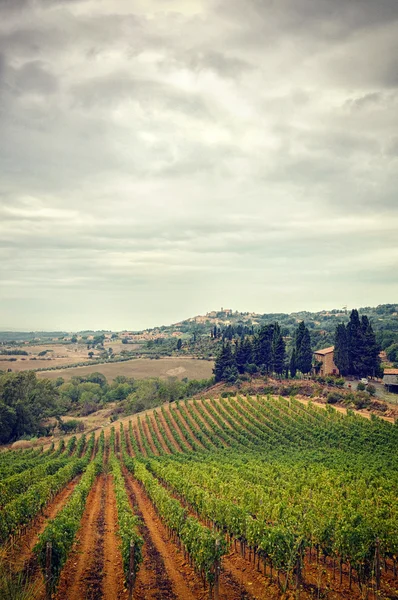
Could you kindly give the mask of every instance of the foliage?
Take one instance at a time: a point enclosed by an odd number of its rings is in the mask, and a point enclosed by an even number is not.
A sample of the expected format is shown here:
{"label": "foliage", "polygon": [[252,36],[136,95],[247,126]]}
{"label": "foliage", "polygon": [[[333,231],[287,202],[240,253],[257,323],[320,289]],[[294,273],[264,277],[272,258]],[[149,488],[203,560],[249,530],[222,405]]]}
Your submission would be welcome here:
{"label": "foliage", "polygon": [[7,443],[24,435],[39,435],[43,430],[41,424],[43,419],[59,414],[58,393],[54,384],[48,380],[38,380],[35,374],[29,371],[18,373],[8,373],[0,376],[0,443]]}
{"label": "foliage", "polygon": [[311,347],[310,333],[303,320],[299,325],[296,331],[295,338],[296,360],[296,366],[298,371],[305,374],[310,373],[312,369],[312,359],[313,355]]}
{"label": "foliage", "polygon": [[[130,543],[134,542],[134,563],[135,573],[137,573],[142,559],[142,550],[143,540],[138,532],[139,518],[133,514],[127,494],[119,460],[116,458],[114,450],[114,428],[112,428],[110,446],[109,464],[114,478],[114,485],[116,500],[118,519],[118,528],[117,533],[121,540],[121,546],[124,572],[127,580],[129,575],[130,557]],[[122,426],[121,427],[121,434],[124,434]]]}
{"label": "foliage", "polygon": [[334,355],[336,365],[343,375],[351,374],[359,377],[368,376],[382,376],[381,364],[379,355],[380,351],[380,347],[376,340],[372,325],[368,317],[362,314],[361,320],[358,312],[355,308],[351,313],[349,322],[346,326],[343,324],[339,324],[336,329],[334,342],[335,348]]}
{"label": "foliage", "polygon": [[67,503],[61,510],[54,519],[49,522],[43,533],[39,535],[39,540],[34,548],[34,552],[37,556],[41,568],[45,573],[46,563],[46,546],[49,541],[52,545],[52,560],[51,565],[52,587],[56,587],[62,567],[65,563],[76,533],[80,525],[80,521],[84,510],[87,496],[97,476],[101,472],[103,459],[104,445],[104,434],[102,431],[99,440],[99,447],[95,459],[90,462],[90,457],[88,457],[88,462],[85,466],[85,472],[77,485]]}

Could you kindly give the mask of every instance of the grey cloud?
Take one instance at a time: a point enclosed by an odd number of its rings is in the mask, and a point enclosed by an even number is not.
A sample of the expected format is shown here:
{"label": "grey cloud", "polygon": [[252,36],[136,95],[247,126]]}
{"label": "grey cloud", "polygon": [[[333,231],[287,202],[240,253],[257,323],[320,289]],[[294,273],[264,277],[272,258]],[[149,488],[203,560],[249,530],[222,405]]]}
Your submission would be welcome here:
{"label": "grey cloud", "polygon": [[[31,327],[144,327],[228,304],[261,312],[340,305],[361,297],[361,305],[380,302],[398,293],[390,271],[397,266],[396,231],[398,226],[397,111],[396,71],[397,7],[396,1],[256,0],[197,0],[195,12],[187,3],[169,10],[163,2],[132,3],[107,0],[19,2],[0,4],[0,12],[7,16],[0,24],[0,125],[2,132],[0,151],[0,278],[7,283],[0,298],[1,326],[19,326],[31,315]],[[90,297],[97,291],[98,302],[94,307]]]}

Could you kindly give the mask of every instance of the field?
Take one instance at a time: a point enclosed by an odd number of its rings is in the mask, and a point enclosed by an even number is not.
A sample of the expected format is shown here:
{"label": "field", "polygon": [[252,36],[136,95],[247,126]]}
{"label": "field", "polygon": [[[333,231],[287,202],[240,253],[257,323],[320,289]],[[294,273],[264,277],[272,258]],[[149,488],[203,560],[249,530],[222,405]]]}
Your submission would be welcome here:
{"label": "field", "polygon": [[[53,344],[42,344],[38,345],[24,344],[17,346],[9,346],[8,349],[26,351],[28,355],[0,356],[0,370],[5,370],[10,369],[14,372],[32,369],[41,369],[59,367],[64,367],[68,365],[73,365],[90,360],[88,352],[92,351],[94,360],[100,357],[101,351],[97,349],[93,350],[89,350],[86,344],[79,343],[71,344],[51,343]],[[108,340],[104,342],[104,350],[109,351],[110,347],[114,354],[118,354],[127,347],[119,341],[114,341]],[[136,350],[140,345],[129,344],[128,350]],[[39,356],[42,352],[46,352],[45,356]],[[12,358],[17,360],[9,360]]]}
{"label": "field", "polygon": [[96,371],[101,372],[110,381],[120,375],[137,379],[143,379],[153,377],[158,377],[163,378],[172,377],[194,379],[206,379],[211,377],[214,363],[210,361],[181,357],[169,357],[157,359],[148,359],[140,358],[122,362],[106,363],[89,366],[71,368],[59,370],[37,372],[38,378],[54,379],[58,377],[63,377],[66,381],[77,375],[86,375]]}
{"label": "field", "polygon": [[128,597],[127,587],[133,586],[133,599],[248,599],[373,598],[397,599],[398,511],[398,426],[379,419],[369,419],[280,398],[235,398],[198,400],[166,405],[102,431],[99,436],[74,438],[46,451],[10,451],[0,455],[0,539],[3,557],[15,575],[14,584],[0,571],[0,598],[14,596],[4,594],[4,585],[30,586],[26,598],[44,598],[46,584],[57,600],[94,598],[119,599]]}

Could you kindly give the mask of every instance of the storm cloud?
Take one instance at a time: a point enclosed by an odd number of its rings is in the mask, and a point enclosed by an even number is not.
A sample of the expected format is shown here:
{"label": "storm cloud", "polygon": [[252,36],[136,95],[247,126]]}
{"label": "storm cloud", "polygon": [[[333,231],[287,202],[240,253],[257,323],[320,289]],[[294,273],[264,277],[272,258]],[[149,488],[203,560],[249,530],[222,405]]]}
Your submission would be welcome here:
{"label": "storm cloud", "polygon": [[0,278],[0,328],[139,328],[175,321],[222,306],[262,313],[377,304],[398,299],[398,3],[394,0],[139,0],[0,0]]}

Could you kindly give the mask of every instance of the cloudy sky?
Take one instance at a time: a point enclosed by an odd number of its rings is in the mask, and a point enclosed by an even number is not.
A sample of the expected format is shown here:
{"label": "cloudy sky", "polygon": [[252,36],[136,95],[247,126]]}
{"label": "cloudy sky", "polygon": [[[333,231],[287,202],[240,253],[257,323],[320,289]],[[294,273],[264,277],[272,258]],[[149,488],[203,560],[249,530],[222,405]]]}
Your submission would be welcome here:
{"label": "cloudy sky", "polygon": [[138,328],[171,322],[220,307],[268,312],[360,306],[398,301],[398,0],[103,0],[0,0],[0,327],[28,329]]}

